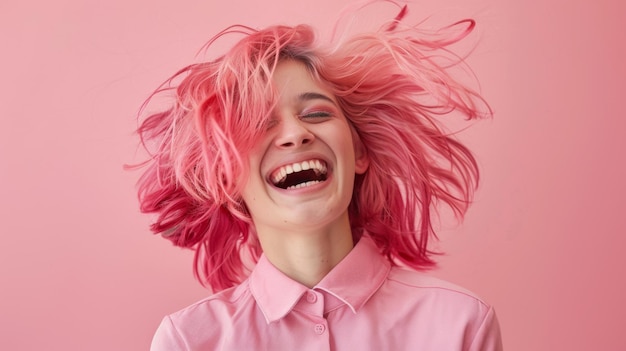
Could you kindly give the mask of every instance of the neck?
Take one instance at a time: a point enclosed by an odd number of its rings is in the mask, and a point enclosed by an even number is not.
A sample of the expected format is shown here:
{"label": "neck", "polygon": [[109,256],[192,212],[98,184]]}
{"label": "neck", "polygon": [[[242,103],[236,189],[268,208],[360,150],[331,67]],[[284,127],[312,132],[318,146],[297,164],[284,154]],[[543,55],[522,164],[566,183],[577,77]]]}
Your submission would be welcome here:
{"label": "neck", "polygon": [[310,288],[316,285],[348,254],[353,247],[353,241],[347,213],[334,225],[329,227],[304,230],[264,230],[264,228],[257,228],[258,235],[265,255],[270,262],[282,272],[292,279]]}

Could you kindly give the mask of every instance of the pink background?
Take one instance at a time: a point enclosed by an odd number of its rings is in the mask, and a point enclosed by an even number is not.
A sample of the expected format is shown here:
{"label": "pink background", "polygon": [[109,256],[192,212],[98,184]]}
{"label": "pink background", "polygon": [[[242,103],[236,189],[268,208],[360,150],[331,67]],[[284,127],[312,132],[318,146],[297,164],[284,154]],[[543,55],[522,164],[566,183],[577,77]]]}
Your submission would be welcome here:
{"label": "pink background", "polygon": [[[310,23],[326,29],[342,6],[336,0],[196,1],[57,0],[53,1],[3,1],[0,5],[1,60],[0,119],[0,350],[144,350],[162,317],[207,295],[191,276],[191,255],[148,233],[149,218],[138,213],[134,189],[137,173],[122,171],[122,164],[140,161],[133,132],[138,105],[166,76],[193,60],[196,51],[213,34],[233,22],[259,26],[277,23]],[[625,257],[626,179],[624,129],[625,34],[626,7],[622,1],[429,0],[416,2],[411,11],[417,19],[437,12],[439,19],[477,18],[482,39],[470,61],[496,114],[495,118],[475,125],[462,136],[478,155],[483,171],[483,185],[463,227],[445,227],[439,247],[448,252],[436,274],[471,289],[497,307],[507,350],[626,350],[623,328],[626,311]]]}

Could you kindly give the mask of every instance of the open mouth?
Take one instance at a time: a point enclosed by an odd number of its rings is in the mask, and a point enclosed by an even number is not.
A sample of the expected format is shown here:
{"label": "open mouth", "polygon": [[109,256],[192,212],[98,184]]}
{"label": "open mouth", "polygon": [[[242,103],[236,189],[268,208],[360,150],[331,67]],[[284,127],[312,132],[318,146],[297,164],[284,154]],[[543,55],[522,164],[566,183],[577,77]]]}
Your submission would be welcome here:
{"label": "open mouth", "polygon": [[283,189],[296,189],[313,185],[323,182],[327,179],[327,166],[324,161],[315,159],[313,160],[304,161],[282,166],[273,172],[270,178],[273,184],[277,187]]}

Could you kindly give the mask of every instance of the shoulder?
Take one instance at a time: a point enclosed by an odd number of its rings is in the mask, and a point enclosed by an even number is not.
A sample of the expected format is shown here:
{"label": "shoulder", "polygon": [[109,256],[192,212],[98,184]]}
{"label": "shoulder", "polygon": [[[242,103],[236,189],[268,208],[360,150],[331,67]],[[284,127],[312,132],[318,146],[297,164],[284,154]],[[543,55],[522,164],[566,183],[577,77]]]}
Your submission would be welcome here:
{"label": "shoulder", "polygon": [[493,312],[493,308],[484,300],[474,293],[455,284],[418,272],[393,266],[388,276],[387,280],[379,290],[380,301],[389,301],[390,307],[394,305],[396,301],[402,301],[403,307],[409,313],[413,313],[417,316],[426,317],[431,320],[446,324],[454,321],[467,324],[480,324]]}
{"label": "shoulder", "polygon": [[379,308],[393,312],[389,318],[402,319],[405,325],[419,326],[423,330],[433,330],[433,338],[442,331],[447,331],[440,336],[448,342],[456,335],[462,350],[502,350],[499,324],[493,307],[484,300],[474,293],[453,283],[418,272],[393,266],[386,281],[378,292],[383,296],[376,301],[386,301]]}
{"label": "shoulder", "polygon": [[244,307],[251,298],[247,279],[242,284],[219,292],[194,303],[180,310],[173,313],[168,316],[175,324],[194,324],[200,320],[204,322],[228,319],[238,310]]}
{"label": "shoulder", "polygon": [[388,280],[390,284],[401,286],[408,290],[411,290],[415,293],[428,294],[432,294],[453,299],[463,300],[471,303],[472,302],[487,306],[489,305],[476,294],[471,291],[453,283],[419,272],[399,267],[393,267],[389,273]]}
{"label": "shoulder", "polygon": [[246,308],[250,309],[251,301],[247,280],[240,285],[217,293],[188,306],[165,317],[158,328],[153,338],[151,350],[186,350],[201,349],[210,345],[215,345],[223,335],[223,330],[235,323],[237,315],[246,315],[240,312]]}

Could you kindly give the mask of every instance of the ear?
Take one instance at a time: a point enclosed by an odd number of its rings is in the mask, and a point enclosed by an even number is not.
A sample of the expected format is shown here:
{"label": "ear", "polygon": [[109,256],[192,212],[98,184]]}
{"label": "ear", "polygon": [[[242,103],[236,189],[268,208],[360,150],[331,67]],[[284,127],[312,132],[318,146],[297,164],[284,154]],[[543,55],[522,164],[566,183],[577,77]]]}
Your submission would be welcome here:
{"label": "ear", "polygon": [[357,133],[353,131],[353,141],[355,153],[355,174],[364,174],[367,170],[369,166],[370,160],[365,147]]}

